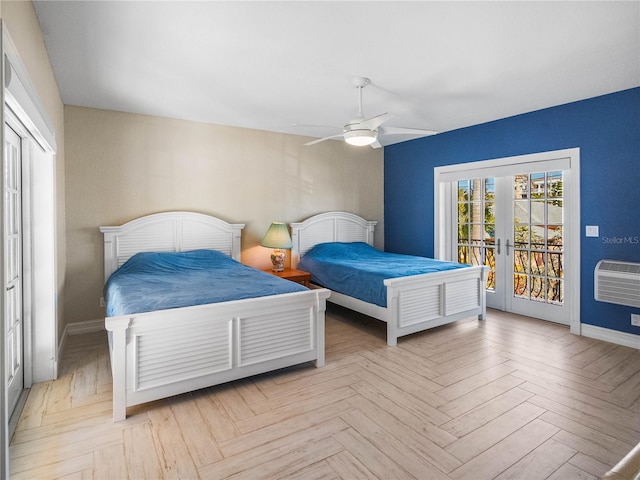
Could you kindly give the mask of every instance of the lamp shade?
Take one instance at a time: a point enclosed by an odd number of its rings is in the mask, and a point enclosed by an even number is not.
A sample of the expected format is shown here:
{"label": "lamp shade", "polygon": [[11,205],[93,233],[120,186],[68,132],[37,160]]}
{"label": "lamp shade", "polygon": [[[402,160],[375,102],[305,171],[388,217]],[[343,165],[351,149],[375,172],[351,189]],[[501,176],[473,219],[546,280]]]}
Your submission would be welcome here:
{"label": "lamp shade", "polygon": [[265,247],[279,249],[289,249],[293,247],[293,244],[289,232],[285,223],[279,222],[273,222],[269,228],[261,242],[261,245]]}

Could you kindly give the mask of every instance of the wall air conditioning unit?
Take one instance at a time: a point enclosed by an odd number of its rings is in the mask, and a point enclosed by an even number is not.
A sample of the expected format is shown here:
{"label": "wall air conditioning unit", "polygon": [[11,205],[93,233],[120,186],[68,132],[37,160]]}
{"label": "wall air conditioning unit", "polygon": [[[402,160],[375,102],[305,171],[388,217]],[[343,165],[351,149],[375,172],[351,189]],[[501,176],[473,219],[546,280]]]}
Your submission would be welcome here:
{"label": "wall air conditioning unit", "polygon": [[595,283],[594,294],[595,300],[622,305],[634,307],[640,307],[640,263],[628,262],[612,260],[602,260],[596,265],[594,279]]}

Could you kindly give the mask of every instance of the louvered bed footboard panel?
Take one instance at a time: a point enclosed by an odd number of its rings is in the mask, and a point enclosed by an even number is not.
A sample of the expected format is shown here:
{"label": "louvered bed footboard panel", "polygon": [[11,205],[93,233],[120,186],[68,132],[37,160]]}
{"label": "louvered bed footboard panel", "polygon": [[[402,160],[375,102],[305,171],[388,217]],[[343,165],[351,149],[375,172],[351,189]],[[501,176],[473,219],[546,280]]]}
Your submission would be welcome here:
{"label": "louvered bed footboard panel", "polygon": [[238,366],[244,366],[286,356],[314,350],[314,325],[312,313],[309,308],[300,308],[294,310],[247,317],[239,320]]}
{"label": "louvered bed footboard panel", "polygon": [[231,319],[214,321],[208,319],[202,323],[191,325],[190,329],[165,329],[133,335],[135,353],[134,357],[136,364],[133,369],[133,389],[138,391],[170,384],[178,380],[184,380],[232,369],[231,328]]}
{"label": "louvered bed footboard panel", "polygon": [[479,279],[474,278],[461,281],[449,282],[444,284],[445,294],[445,315],[452,315],[471,310],[480,306],[480,296]]}
{"label": "louvered bed footboard panel", "polygon": [[443,313],[441,304],[442,286],[440,283],[419,288],[414,288],[400,291],[398,297],[398,306],[399,310],[398,325],[401,328],[442,317]]}

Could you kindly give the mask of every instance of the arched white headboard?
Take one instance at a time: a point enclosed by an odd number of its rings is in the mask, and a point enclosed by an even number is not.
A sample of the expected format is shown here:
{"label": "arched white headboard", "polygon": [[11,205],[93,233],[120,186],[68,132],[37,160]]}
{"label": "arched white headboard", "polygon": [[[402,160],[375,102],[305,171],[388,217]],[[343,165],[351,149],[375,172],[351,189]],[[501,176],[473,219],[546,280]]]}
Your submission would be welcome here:
{"label": "arched white headboard", "polygon": [[293,247],[291,254],[291,264],[294,269],[303,255],[316,244],[328,242],[365,242],[373,246],[374,231],[377,221],[368,221],[354,214],[346,212],[326,212],[309,218],[301,223],[291,223]]}
{"label": "arched white headboard", "polygon": [[99,229],[104,235],[105,281],[120,266],[136,253],[143,252],[176,252],[200,249],[212,249],[220,251],[239,261],[241,253],[241,234],[244,224],[231,224],[212,216],[193,212],[166,212],[144,216],[119,226],[103,226]]}

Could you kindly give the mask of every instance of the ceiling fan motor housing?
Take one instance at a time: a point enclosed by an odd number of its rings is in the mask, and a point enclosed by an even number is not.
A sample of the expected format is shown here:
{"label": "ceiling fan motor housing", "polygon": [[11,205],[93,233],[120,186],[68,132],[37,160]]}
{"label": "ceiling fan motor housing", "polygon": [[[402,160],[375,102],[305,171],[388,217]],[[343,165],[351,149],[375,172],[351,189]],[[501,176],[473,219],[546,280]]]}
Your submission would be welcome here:
{"label": "ceiling fan motor housing", "polygon": [[366,129],[358,128],[350,129],[351,125],[346,125],[344,129],[344,140],[348,143],[352,145],[360,146],[364,146],[373,144],[377,139],[377,130]]}

